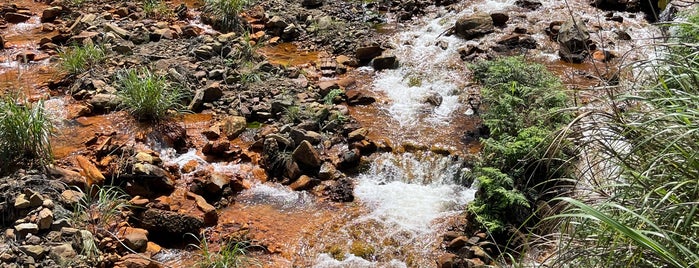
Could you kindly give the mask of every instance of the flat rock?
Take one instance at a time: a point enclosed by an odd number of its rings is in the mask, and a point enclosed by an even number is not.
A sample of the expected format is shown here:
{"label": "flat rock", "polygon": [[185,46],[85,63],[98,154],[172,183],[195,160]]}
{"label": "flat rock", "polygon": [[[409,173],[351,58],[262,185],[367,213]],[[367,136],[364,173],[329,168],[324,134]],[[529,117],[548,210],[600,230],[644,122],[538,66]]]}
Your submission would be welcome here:
{"label": "flat rock", "polygon": [[46,249],[44,246],[38,245],[25,245],[19,247],[21,251],[28,255],[36,260],[40,260],[44,257],[46,253]]}
{"label": "flat rock", "polygon": [[28,234],[35,234],[38,232],[39,228],[37,224],[31,223],[23,223],[21,224],[15,225],[14,228],[17,232],[17,233],[20,237],[24,237]]}
{"label": "flat rock", "polygon": [[463,16],[456,21],[455,28],[455,34],[465,39],[471,39],[479,37],[494,31],[494,26],[492,17],[488,14],[483,12],[479,12],[477,13]]}
{"label": "flat rock", "polygon": [[18,13],[10,12],[11,13],[6,13],[4,17],[7,22],[10,23],[17,24],[15,23],[20,23],[28,21],[31,17],[30,15]]}
{"label": "flat rock", "polygon": [[38,228],[41,230],[45,230],[51,228],[52,223],[54,218],[53,213],[50,209],[46,208],[44,208],[38,212]]}

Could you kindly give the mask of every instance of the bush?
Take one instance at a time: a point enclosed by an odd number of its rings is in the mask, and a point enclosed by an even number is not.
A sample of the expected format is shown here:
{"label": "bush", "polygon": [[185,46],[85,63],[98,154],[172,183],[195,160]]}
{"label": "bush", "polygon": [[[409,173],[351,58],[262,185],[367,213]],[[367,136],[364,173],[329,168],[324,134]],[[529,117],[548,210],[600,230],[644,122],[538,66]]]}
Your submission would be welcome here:
{"label": "bush", "polygon": [[147,69],[129,69],[118,73],[116,78],[119,88],[118,96],[120,97],[122,108],[127,110],[140,120],[152,120],[156,121],[165,118],[170,110],[181,110],[185,107],[181,104],[184,95],[183,91],[176,85],[168,81],[164,76],[154,74]]}
{"label": "bush", "polygon": [[74,45],[68,49],[59,52],[59,56],[62,60],[61,68],[71,74],[76,74],[84,72],[92,68],[96,64],[102,61],[107,57],[103,47],[96,45],[88,45],[82,46]]}
{"label": "bush", "polygon": [[168,7],[162,0],[143,0],[143,10],[148,18],[163,19],[168,17],[172,15],[172,11]]}
{"label": "bush", "polygon": [[223,244],[218,251],[214,252],[210,247],[210,245],[205,236],[201,239],[195,238],[199,241],[199,245],[190,245],[199,250],[200,249],[203,259],[195,266],[203,268],[227,268],[250,267],[261,267],[260,263],[256,260],[248,256],[248,248],[252,247],[246,242],[239,242],[229,241]]}
{"label": "bush", "polygon": [[563,90],[563,86],[556,76],[547,71],[543,65],[526,62],[523,57],[509,57],[490,61],[479,62],[471,66],[475,80],[483,85],[481,92],[485,111],[481,113],[482,122],[490,131],[488,138],[483,141],[484,146],[481,160],[472,174],[480,186],[475,201],[470,204],[469,211],[476,216],[476,220],[485,227],[497,238],[506,238],[510,225],[517,227],[521,226],[532,212],[530,202],[545,198],[549,186],[545,183],[567,169],[554,167],[544,163],[557,158],[568,158],[560,153],[551,155],[546,145],[553,139],[557,130],[570,118],[570,114],[562,111],[567,106],[567,97]]}
{"label": "bush", "polygon": [[13,167],[18,166],[27,166],[37,163],[41,165],[45,165],[50,163],[52,159],[52,153],[49,139],[53,129],[52,123],[48,117],[42,102],[30,103],[26,101],[21,105],[17,99],[6,96],[0,99],[0,174],[7,172]]}

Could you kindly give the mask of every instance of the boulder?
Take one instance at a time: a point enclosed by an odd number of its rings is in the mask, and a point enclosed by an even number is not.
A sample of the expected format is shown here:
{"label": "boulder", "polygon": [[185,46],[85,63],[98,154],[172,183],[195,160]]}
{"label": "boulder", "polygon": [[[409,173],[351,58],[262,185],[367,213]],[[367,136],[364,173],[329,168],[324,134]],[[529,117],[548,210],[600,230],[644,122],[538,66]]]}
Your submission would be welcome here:
{"label": "boulder", "polygon": [[9,23],[14,23],[12,24],[20,23],[28,21],[31,17],[30,15],[20,13],[10,12],[9,13],[5,13],[5,17],[4,15],[5,21],[7,21]]}
{"label": "boulder", "polygon": [[488,14],[483,12],[479,12],[469,15],[465,15],[459,18],[455,24],[454,28],[456,35],[461,37],[465,39],[471,39],[483,36],[494,31],[494,26],[492,17]]}
{"label": "boulder", "polygon": [[576,20],[570,19],[562,24],[557,35],[557,42],[559,45],[559,55],[561,59],[567,62],[580,63],[586,59],[589,53],[589,48],[590,36],[585,26],[581,20]]}
{"label": "boulder", "polygon": [[127,227],[123,227],[118,231],[118,236],[124,243],[127,247],[137,252],[144,252],[146,248],[148,241],[148,231],[144,229],[138,228]]}
{"label": "boulder", "polygon": [[151,232],[156,232],[165,233],[173,235],[183,235],[187,233],[198,233],[200,228],[204,227],[204,220],[191,215],[151,208],[144,211],[141,215],[141,226]]}
{"label": "boulder", "polygon": [[48,22],[52,21],[58,17],[63,12],[63,8],[60,6],[52,6],[54,7],[50,7],[43,10],[41,18],[41,22]]}
{"label": "boulder", "polygon": [[374,58],[382,54],[384,50],[377,44],[373,44],[375,45],[371,45],[357,48],[356,51],[355,55],[357,59],[364,62],[368,62]]}
{"label": "boulder", "polygon": [[501,27],[506,26],[507,21],[509,20],[509,17],[506,13],[502,12],[494,12],[490,14],[494,26]]}
{"label": "boulder", "polygon": [[47,251],[45,247],[40,245],[23,245],[25,246],[20,246],[19,249],[28,256],[34,258],[34,260],[40,260],[45,256],[46,252]]}
{"label": "boulder", "polygon": [[292,153],[292,159],[297,163],[313,168],[319,168],[322,162],[319,154],[309,141],[304,140],[300,144]]}
{"label": "boulder", "polygon": [[245,117],[237,116],[228,116],[223,119],[221,123],[221,130],[222,134],[226,136],[230,141],[236,138],[247,128],[247,123]]}
{"label": "boulder", "polygon": [[56,261],[60,263],[65,263],[65,262],[74,258],[77,256],[77,252],[75,251],[70,243],[65,243],[60,245],[51,247],[49,251],[49,256]]}
{"label": "boulder", "polygon": [[354,201],[353,188],[354,187],[350,179],[345,178],[341,178],[335,182],[327,188],[326,193],[332,201],[337,202],[350,202]]}
{"label": "boulder", "polygon": [[304,190],[308,190],[317,185],[320,183],[320,180],[304,175],[301,175],[295,182],[288,186],[293,190],[297,191]]}
{"label": "boulder", "polygon": [[38,228],[41,230],[45,230],[51,228],[52,223],[53,223],[54,216],[52,211],[48,208],[44,208],[38,212]]}
{"label": "boulder", "polygon": [[301,4],[302,4],[303,7],[309,8],[313,8],[321,6],[323,3],[323,1],[321,0],[302,0]]}
{"label": "boulder", "polygon": [[88,102],[89,104],[93,106],[93,110],[98,112],[102,112],[114,110],[119,106],[121,102],[118,96],[114,94],[105,93],[101,93],[93,96]]}
{"label": "boulder", "polygon": [[398,67],[398,63],[397,58],[394,54],[390,53],[383,53],[383,54],[379,56],[374,58],[372,61],[372,66],[375,70],[394,69]]}

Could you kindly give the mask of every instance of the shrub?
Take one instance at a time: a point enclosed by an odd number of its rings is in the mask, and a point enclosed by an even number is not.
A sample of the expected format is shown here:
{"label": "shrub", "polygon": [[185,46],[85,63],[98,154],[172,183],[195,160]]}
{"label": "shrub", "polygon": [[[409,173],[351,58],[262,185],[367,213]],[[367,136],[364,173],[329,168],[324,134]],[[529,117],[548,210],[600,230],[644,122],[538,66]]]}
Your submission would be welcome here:
{"label": "shrub", "polygon": [[205,236],[202,239],[196,238],[200,245],[190,245],[199,250],[200,250],[203,258],[196,266],[203,268],[226,268],[249,267],[262,267],[255,259],[247,256],[249,247],[250,249],[250,244],[246,242],[239,242],[229,241],[223,244],[217,252],[213,252]]}
{"label": "shrub", "polygon": [[173,13],[162,0],[143,0],[143,10],[147,17],[152,18],[160,19],[169,17]]}
{"label": "shrub", "polygon": [[24,100],[24,104],[20,104],[18,100],[9,96],[5,96],[0,101],[0,175],[15,166],[26,166],[36,163],[43,165],[49,164],[52,159],[52,155],[50,141],[50,136],[53,130],[52,124],[45,110],[42,102],[30,103]]}
{"label": "shrub", "polygon": [[78,224],[85,227],[89,227],[93,233],[109,226],[116,221],[121,214],[123,209],[130,207],[128,202],[129,196],[121,189],[114,186],[101,186],[93,185],[84,193],[74,209],[73,216],[73,220]]}
{"label": "shrub", "polygon": [[509,57],[490,61],[479,62],[471,66],[475,80],[483,85],[481,92],[485,111],[481,113],[482,122],[489,130],[489,137],[483,141],[484,146],[481,159],[472,175],[480,187],[475,201],[470,204],[469,209],[477,221],[485,227],[497,238],[506,238],[509,231],[508,225],[519,227],[528,220],[528,216],[532,214],[530,202],[545,198],[549,185],[545,182],[567,170],[563,168],[554,168],[544,163],[553,159],[568,159],[564,154],[551,155],[546,145],[552,140],[556,131],[571,117],[568,113],[560,111],[567,106],[567,97],[563,90],[561,82],[542,65],[528,62],[522,57]]}
{"label": "shrub", "polygon": [[120,97],[122,108],[127,110],[140,120],[159,120],[165,118],[170,110],[181,110],[184,108],[181,102],[184,96],[183,91],[176,85],[166,80],[165,76],[154,74],[144,67],[143,69],[129,69],[118,73],[116,78],[119,88],[118,96]]}
{"label": "shrub", "polygon": [[74,45],[68,49],[59,52],[59,56],[62,60],[62,69],[71,74],[76,74],[84,72],[92,68],[97,63],[101,62],[107,57],[103,47],[96,45],[88,45],[82,46]]}

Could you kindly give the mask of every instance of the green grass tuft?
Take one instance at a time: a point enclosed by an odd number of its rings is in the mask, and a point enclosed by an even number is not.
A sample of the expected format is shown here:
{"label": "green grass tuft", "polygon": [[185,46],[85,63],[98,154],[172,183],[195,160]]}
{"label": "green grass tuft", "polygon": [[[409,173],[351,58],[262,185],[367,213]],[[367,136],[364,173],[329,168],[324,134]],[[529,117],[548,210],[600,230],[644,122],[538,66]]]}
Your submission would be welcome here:
{"label": "green grass tuft", "polygon": [[25,100],[22,105],[17,99],[8,96],[4,96],[0,101],[0,174],[8,171],[14,167],[23,166],[29,166],[33,164],[48,165],[52,160],[52,154],[50,142],[50,136],[53,130],[53,126],[46,112],[42,101],[31,103]]}
{"label": "green grass tuft", "polygon": [[183,91],[176,85],[168,81],[165,76],[154,74],[147,69],[144,68],[140,69],[129,69],[118,73],[116,78],[119,88],[118,96],[120,97],[122,108],[127,110],[140,120],[150,120],[155,121],[163,119],[167,116],[169,111],[174,110],[178,111],[184,108],[181,102],[184,96]]}
{"label": "green grass tuft", "polygon": [[96,45],[90,45],[80,46],[74,45],[66,50],[60,51],[59,56],[62,61],[61,68],[71,74],[76,74],[84,72],[92,68],[96,64],[102,61],[107,57],[103,47]]}
{"label": "green grass tuft", "polygon": [[240,14],[244,8],[250,5],[253,2],[249,0],[205,0],[203,11],[203,13],[210,15],[214,22],[214,27],[223,32],[242,31],[244,24]]}

